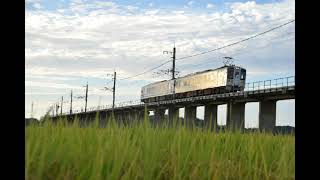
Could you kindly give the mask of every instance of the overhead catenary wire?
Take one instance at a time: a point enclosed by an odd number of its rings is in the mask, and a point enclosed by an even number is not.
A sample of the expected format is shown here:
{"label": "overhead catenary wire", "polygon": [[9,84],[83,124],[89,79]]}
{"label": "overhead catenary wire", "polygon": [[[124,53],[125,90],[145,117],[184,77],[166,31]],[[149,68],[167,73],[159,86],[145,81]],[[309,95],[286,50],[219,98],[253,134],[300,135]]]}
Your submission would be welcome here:
{"label": "overhead catenary wire", "polygon": [[[224,46],[210,50],[203,52],[187,56],[182,57],[180,58],[176,58],[176,60],[180,60],[189,58],[205,54],[216,51],[229,47],[236,45],[249,40],[253,39],[257,37],[265,34],[275,30],[292,23],[295,22],[295,19],[294,19],[290,21],[275,27],[263,32],[257,34],[244,39],[238,41],[233,43],[228,44]],[[124,80],[129,79],[145,74],[158,68],[172,61],[170,60],[169,60],[165,62],[148,70],[138,74],[131,76],[123,78],[118,79],[120,80]]]}
{"label": "overhead catenary wire", "polygon": [[[245,54],[253,52],[251,51],[243,51],[237,50],[239,51],[230,54],[231,57]],[[264,49],[270,46],[271,45],[273,44],[271,43],[270,42],[274,42],[272,41],[276,39],[271,39],[269,42],[269,43],[263,46],[258,47],[254,47],[255,50],[259,50]],[[296,32],[288,32],[290,33],[281,34],[280,37],[282,37],[283,40],[283,37],[290,37],[285,39],[281,42],[286,42],[284,41],[291,39],[291,35],[295,33]],[[212,61],[208,63],[206,62],[202,62],[195,64],[192,65],[192,67],[198,66],[201,65],[206,65],[211,64],[216,62]],[[184,64],[186,65],[182,65],[182,66],[189,65],[191,64]],[[278,40],[277,38],[276,40]]]}
{"label": "overhead catenary wire", "polygon": [[261,33],[259,33],[255,35],[244,39],[227,45],[217,48],[203,52],[192,55],[187,56],[175,59],[178,60],[180,60],[193,57],[201,55],[215,51],[238,44],[249,40],[265,34],[280,28],[294,22],[296,20],[292,20],[288,22],[278,26],[270,29]]}
{"label": "overhead catenary wire", "polygon": [[167,61],[153,68],[138,74],[128,77],[119,79],[119,80],[123,80],[133,78],[141,75],[147,73],[156,69],[172,61],[170,60]]}

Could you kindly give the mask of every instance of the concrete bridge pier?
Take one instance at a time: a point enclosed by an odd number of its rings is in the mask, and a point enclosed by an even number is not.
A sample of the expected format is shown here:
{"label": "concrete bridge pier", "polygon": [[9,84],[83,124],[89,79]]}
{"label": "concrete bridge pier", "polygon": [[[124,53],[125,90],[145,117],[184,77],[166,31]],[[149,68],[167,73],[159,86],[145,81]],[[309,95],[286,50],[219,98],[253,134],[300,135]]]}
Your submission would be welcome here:
{"label": "concrete bridge pier", "polygon": [[185,109],[185,115],[184,122],[186,126],[186,127],[190,127],[191,128],[195,125],[196,117],[196,111],[197,107],[195,106],[186,106]]}
{"label": "concrete bridge pier", "polygon": [[106,124],[110,123],[112,120],[112,112],[111,111],[107,111],[106,114]]}
{"label": "concrete bridge pier", "polygon": [[127,124],[130,126],[132,126],[134,122],[135,118],[134,119],[135,114],[133,110],[130,110],[126,112],[127,119],[126,117],[127,121]]}
{"label": "concrete bridge pier", "polygon": [[100,111],[99,114],[99,119],[100,117],[99,121],[101,121],[99,123],[101,127],[106,127],[107,121],[107,112],[105,111]]}
{"label": "concrete bridge pier", "polygon": [[177,126],[179,122],[179,108],[178,108],[174,106],[170,106],[168,109],[168,126],[170,127]]}
{"label": "concrete bridge pier", "polygon": [[107,114],[107,123],[111,123],[112,122],[117,123],[116,114],[115,113],[117,112],[108,111]]}
{"label": "concrete bridge pier", "polygon": [[87,124],[85,125],[88,125],[93,122],[95,121],[95,114],[91,112],[86,115],[85,116],[86,122]]}
{"label": "concrete bridge pier", "polygon": [[126,126],[129,125],[130,121],[130,115],[129,111],[122,111],[123,120],[123,124]]}
{"label": "concrete bridge pier", "polygon": [[107,123],[111,122],[113,117],[112,111],[107,111],[106,114],[106,119]]}
{"label": "concrete bridge pier", "polygon": [[273,131],[276,125],[276,100],[267,100],[263,101],[260,101],[259,104],[259,129],[262,130],[266,131],[271,132]]}
{"label": "concrete bridge pier", "polygon": [[128,112],[129,120],[129,125],[131,126],[137,121],[136,112],[135,110],[131,110]]}
{"label": "concrete bridge pier", "polygon": [[144,114],[145,116],[144,112],[145,114],[144,110],[137,110],[136,112],[135,110],[136,118],[138,119],[136,119],[138,123],[142,123],[144,120]]}
{"label": "concrete bridge pier", "polygon": [[87,119],[85,118],[87,118],[85,114],[81,114],[78,116],[79,120],[79,126],[81,127],[85,127],[86,125],[86,123]]}
{"label": "concrete bridge pier", "polygon": [[239,102],[237,103],[233,102],[229,102],[227,105],[227,128],[233,130],[237,129],[244,130],[245,124],[245,102]]}
{"label": "concrete bridge pier", "polygon": [[142,111],[134,110],[130,112],[132,113],[131,114],[133,121],[134,124],[139,124],[137,123],[141,122],[142,118],[141,120],[141,114],[140,116],[141,112]]}
{"label": "concrete bridge pier", "polygon": [[164,122],[165,110],[167,109],[162,108],[158,108],[154,110],[154,125],[160,125]]}
{"label": "concrete bridge pier", "polygon": [[120,122],[122,125],[126,125],[126,119],[127,121],[126,116],[126,115],[125,111],[121,111],[119,112],[120,118]]}
{"label": "concrete bridge pier", "polygon": [[218,126],[217,121],[217,105],[215,104],[207,104],[206,106],[205,104],[204,121],[204,125],[206,128],[210,128],[211,131],[216,130]]}
{"label": "concrete bridge pier", "polygon": [[110,113],[112,113],[112,116],[111,117],[113,121],[117,124],[119,123],[119,118],[120,118],[118,113],[119,112],[115,111]]}
{"label": "concrete bridge pier", "polygon": [[123,120],[122,113],[121,111],[116,111],[118,112],[114,112],[115,120],[116,121],[118,125],[122,125],[123,124]]}
{"label": "concrete bridge pier", "polygon": [[134,114],[132,110],[129,111],[127,111],[127,124],[130,126],[132,126],[134,119],[133,115],[134,117]]}

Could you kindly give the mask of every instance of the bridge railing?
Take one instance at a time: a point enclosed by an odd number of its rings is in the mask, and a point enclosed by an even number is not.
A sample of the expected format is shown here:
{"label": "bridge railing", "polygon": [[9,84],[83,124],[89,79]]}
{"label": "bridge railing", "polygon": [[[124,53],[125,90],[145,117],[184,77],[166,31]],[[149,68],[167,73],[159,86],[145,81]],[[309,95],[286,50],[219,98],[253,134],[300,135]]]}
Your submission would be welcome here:
{"label": "bridge railing", "polygon": [[[141,100],[130,100],[132,101],[128,101],[120,102],[115,104],[115,108],[118,108],[127,106],[140,105],[144,103],[139,101]],[[108,104],[109,105],[104,105],[88,107],[87,110],[87,112],[95,111],[99,110],[108,109],[112,109],[112,105]],[[73,114],[78,113],[85,112],[83,108],[81,109],[75,110],[74,109]],[[71,114],[69,113],[63,113],[66,114]]]}
{"label": "bridge railing", "polygon": [[276,88],[280,88],[294,86],[295,84],[295,76],[290,76],[286,77],[280,78],[270,80],[258,81],[246,83],[245,87],[245,91],[252,91],[265,89]]}

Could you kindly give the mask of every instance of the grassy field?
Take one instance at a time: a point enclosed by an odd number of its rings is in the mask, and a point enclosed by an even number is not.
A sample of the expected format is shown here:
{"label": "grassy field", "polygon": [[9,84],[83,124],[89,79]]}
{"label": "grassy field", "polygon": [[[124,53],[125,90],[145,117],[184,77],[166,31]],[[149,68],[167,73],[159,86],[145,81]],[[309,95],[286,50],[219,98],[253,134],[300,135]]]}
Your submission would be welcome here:
{"label": "grassy field", "polygon": [[107,128],[98,128],[97,123],[85,128],[79,128],[77,122],[67,127],[62,123],[57,124],[45,123],[42,127],[36,126],[26,126],[26,158],[25,175],[27,180],[48,179],[56,180],[63,179],[69,180],[78,179],[84,180],[93,179],[192,179],[196,180],[209,179],[257,179],[295,179],[295,135],[276,135],[261,133],[245,133],[235,132],[215,133],[201,129],[171,128],[152,128],[146,119],[143,123],[130,127],[118,126],[113,123],[108,124]]}

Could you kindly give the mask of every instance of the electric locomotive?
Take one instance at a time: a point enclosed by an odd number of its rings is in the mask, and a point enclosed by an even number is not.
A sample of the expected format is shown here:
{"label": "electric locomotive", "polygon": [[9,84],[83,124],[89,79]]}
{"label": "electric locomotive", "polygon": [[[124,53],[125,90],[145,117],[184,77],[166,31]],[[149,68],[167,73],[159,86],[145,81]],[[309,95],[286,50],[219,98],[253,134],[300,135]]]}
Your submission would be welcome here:
{"label": "electric locomotive", "polygon": [[245,87],[246,73],[246,69],[239,66],[231,65],[225,65],[219,68],[207,70],[186,75],[187,76],[180,77],[173,80],[166,80],[149,84],[141,88],[141,101],[146,103],[151,102],[166,100],[175,99],[205,95],[216,94],[220,93],[229,92],[243,91]]}

